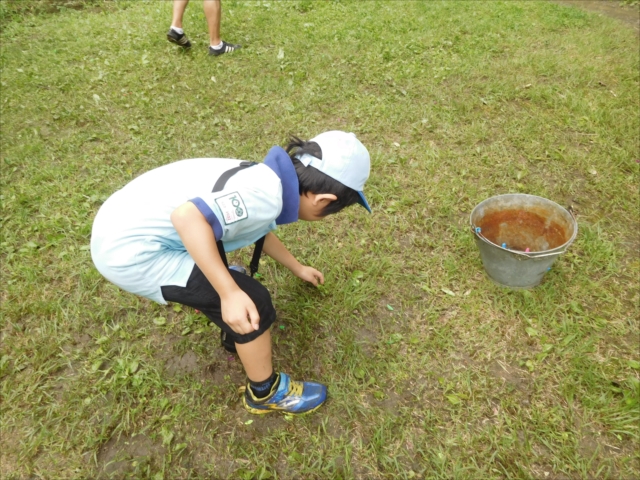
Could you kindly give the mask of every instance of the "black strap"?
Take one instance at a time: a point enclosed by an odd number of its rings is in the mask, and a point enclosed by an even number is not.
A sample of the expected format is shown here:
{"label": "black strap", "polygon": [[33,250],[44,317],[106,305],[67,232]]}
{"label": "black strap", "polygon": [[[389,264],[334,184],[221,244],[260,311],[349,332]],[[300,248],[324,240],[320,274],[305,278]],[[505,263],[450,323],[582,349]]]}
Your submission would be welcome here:
{"label": "black strap", "polygon": [[251,260],[250,267],[250,274],[252,278],[258,271],[259,267],[259,263],[263,247],[266,235],[255,241],[255,246],[253,255]]}
{"label": "black strap", "polygon": [[[213,187],[212,192],[217,192],[223,190],[226,183],[231,176],[244,169],[257,164],[256,162],[243,161],[239,165],[224,172],[218,179]],[[250,265],[250,274],[252,277],[258,272],[260,259],[265,239],[265,235],[255,242],[255,246],[254,251]],[[228,263],[222,240],[218,240],[216,243],[220,256],[228,269]]]}
{"label": "black strap", "polygon": [[230,169],[224,172],[218,179],[213,187],[212,192],[216,192],[221,191],[224,187],[229,178],[238,172],[244,169],[252,166],[258,164],[255,162],[250,162],[246,161],[240,163],[239,166]]}

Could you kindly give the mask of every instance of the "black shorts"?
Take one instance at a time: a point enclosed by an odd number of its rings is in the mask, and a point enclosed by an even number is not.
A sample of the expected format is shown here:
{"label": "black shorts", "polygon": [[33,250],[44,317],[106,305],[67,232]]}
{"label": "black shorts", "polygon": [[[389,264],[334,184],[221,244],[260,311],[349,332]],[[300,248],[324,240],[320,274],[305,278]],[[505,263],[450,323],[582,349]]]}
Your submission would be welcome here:
{"label": "black shorts", "polygon": [[161,286],[162,295],[166,301],[179,303],[200,310],[212,322],[225,331],[228,337],[236,343],[242,344],[250,342],[269,329],[276,319],[276,313],[272,303],[269,291],[257,280],[247,275],[231,270],[229,272],[236,283],[253,301],[260,315],[259,330],[243,335],[238,334],[232,330],[230,326],[222,320],[221,309],[221,301],[219,296],[197,265],[195,265],[185,287],[175,286]]}

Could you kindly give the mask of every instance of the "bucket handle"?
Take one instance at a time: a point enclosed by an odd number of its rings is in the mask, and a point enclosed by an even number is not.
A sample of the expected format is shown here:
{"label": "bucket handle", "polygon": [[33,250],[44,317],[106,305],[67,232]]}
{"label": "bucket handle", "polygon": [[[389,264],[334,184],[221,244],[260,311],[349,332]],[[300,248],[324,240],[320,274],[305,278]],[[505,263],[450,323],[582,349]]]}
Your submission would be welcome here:
{"label": "bucket handle", "polygon": [[532,255],[528,253],[516,250],[511,250],[503,247],[492,242],[483,235],[482,234],[480,228],[472,224],[471,227],[473,234],[482,240],[492,245],[509,252],[513,254],[524,256],[533,259],[560,255],[565,253],[566,249],[561,251],[557,252],[542,254]]}

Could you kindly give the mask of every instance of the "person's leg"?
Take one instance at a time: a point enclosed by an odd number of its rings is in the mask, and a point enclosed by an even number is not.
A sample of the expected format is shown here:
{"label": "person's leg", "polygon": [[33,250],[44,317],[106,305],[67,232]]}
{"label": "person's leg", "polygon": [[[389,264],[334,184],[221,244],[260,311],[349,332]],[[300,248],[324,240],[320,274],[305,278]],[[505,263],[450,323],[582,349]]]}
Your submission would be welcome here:
{"label": "person's leg", "polygon": [[167,39],[171,42],[185,49],[191,48],[191,44],[183,30],[182,26],[183,16],[189,0],[174,0],[173,5],[173,10],[172,23],[167,35]]}
{"label": "person's leg", "polygon": [[236,343],[237,352],[245,370],[246,374],[250,381],[255,382],[262,382],[269,378],[274,372],[272,362],[272,355],[270,330],[267,330],[260,336],[251,342],[242,344]]}
{"label": "person's leg", "polygon": [[173,0],[173,13],[172,22],[171,26],[182,29],[183,27],[182,23],[185,10],[189,1],[190,0]]}
{"label": "person's leg", "polygon": [[203,7],[208,26],[210,41],[209,54],[216,56],[231,52],[242,47],[240,45],[227,43],[222,41],[220,34],[221,16],[221,0],[203,0]]}
{"label": "person's leg", "polygon": [[236,349],[249,380],[248,384],[244,389],[243,404],[248,411],[255,414],[263,414],[275,411],[297,414],[307,413],[315,410],[323,404],[327,397],[327,390],[324,385],[312,382],[301,382],[293,380],[285,373],[275,373],[272,364],[272,355],[270,330],[268,330],[259,337],[248,343],[236,343]]}
{"label": "person's leg", "polygon": [[284,373],[275,373],[272,364],[271,335],[269,329],[276,319],[276,314],[269,291],[258,280],[230,269],[230,273],[236,283],[253,301],[260,316],[260,330],[244,335],[238,335],[222,319],[220,297],[199,268],[195,265],[185,287],[175,286],[163,286],[161,290],[165,301],[181,303],[199,310],[224,331],[229,339],[235,343],[236,349],[249,380],[248,385],[244,388],[243,404],[250,413],[262,414],[277,410],[294,414],[307,412],[317,409],[325,400],[327,395],[326,386],[311,382],[299,382],[292,380]]}
{"label": "person's leg", "polygon": [[203,5],[205,16],[207,21],[210,39],[210,46],[218,46],[221,42],[220,34],[221,14],[221,0],[203,0]]}

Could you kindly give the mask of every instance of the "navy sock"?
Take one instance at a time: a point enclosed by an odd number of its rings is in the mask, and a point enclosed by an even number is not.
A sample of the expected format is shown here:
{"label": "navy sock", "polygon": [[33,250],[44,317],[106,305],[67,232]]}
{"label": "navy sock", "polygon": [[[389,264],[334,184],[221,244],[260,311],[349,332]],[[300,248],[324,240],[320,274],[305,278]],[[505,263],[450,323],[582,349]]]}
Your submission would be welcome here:
{"label": "navy sock", "polygon": [[273,372],[269,378],[261,382],[256,382],[249,380],[250,387],[252,392],[256,398],[261,399],[267,397],[271,391],[272,388],[276,383],[279,379],[279,375],[277,373]]}

